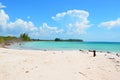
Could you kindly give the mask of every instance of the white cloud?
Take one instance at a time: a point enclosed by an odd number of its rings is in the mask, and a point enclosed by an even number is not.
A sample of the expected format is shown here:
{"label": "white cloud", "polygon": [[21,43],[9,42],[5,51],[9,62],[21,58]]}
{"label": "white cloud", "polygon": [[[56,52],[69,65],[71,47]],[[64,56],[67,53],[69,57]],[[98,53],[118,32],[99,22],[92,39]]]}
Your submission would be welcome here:
{"label": "white cloud", "polygon": [[30,21],[28,21],[28,22],[21,19],[18,19],[14,22],[12,22],[8,23],[8,29],[13,31],[20,32],[18,33],[23,32],[33,32],[37,30],[37,26],[36,28],[35,25]]}
{"label": "white cloud", "polygon": [[63,32],[63,29],[59,29],[56,27],[52,27],[48,26],[48,24],[47,23],[43,23],[43,24],[40,28],[40,34],[44,35],[48,35],[61,33]]}
{"label": "white cloud", "polygon": [[63,35],[71,35],[78,34],[76,35],[83,34],[84,34],[86,29],[89,27],[90,27],[90,25],[88,19],[87,19],[89,15],[89,13],[85,11],[81,10],[70,10],[66,12],[56,14],[56,16],[51,18],[54,20],[62,23],[64,27],[60,27],[59,25],[59,29],[57,25],[57,27],[50,26],[46,23],[43,23],[43,25],[39,27],[35,26],[33,22],[29,21],[26,21],[19,18],[12,22],[10,20],[8,14],[6,14],[4,10],[0,10],[0,31],[5,34],[9,34],[17,36],[22,33],[24,33],[24,32],[29,34],[30,36],[34,38],[34,37],[38,38],[36,37],[43,36],[50,36],[54,37],[52,36]]}
{"label": "white cloud", "polygon": [[14,21],[15,22],[10,22],[9,17],[5,12],[4,10],[0,10],[0,32],[4,33],[5,34],[16,35],[14,36],[18,35],[16,36],[21,35],[19,34],[26,32],[24,33],[29,33],[31,37],[32,36],[33,37],[38,36],[38,37],[42,35],[48,36],[49,35],[62,33],[63,31],[63,29],[59,29],[56,27],[51,27],[46,23],[42,23],[44,24],[40,27],[36,27],[33,22],[29,21],[26,21],[19,18]]}
{"label": "white cloud", "polygon": [[5,12],[4,10],[0,10],[0,29],[2,32],[9,33],[18,33],[19,34],[23,32],[30,32],[38,30],[37,29],[37,27],[35,27],[33,23],[29,21],[28,22],[21,19],[17,19],[15,22],[11,22],[9,21],[9,17]]}
{"label": "white cloud", "polygon": [[109,29],[114,28],[112,27],[120,26],[120,18],[116,19],[118,20],[106,21],[108,22],[101,22],[103,23],[99,24],[99,27],[105,26],[106,27]]}
{"label": "white cloud", "polygon": [[52,19],[56,21],[61,22],[63,25],[64,23],[64,27],[65,25],[67,29],[66,32],[71,35],[74,34],[79,34],[77,35],[82,34],[84,34],[86,29],[89,27],[90,27],[89,20],[88,19],[89,13],[87,11],[81,10],[69,10],[66,12],[64,12],[56,14],[56,16],[53,16]]}
{"label": "white cloud", "polygon": [[6,8],[6,6],[4,6],[0,1],[0,8]]}
{"label": "white cloud", "polygon": [[82,10],[69,10],[66,12],[64,12],[56,14],[56,16],[53,16],[52,19],[56,20],[60,20],[66,16],[67,18],[67,16],[73,18],[80,19],[84,19],[88,17],[89,15],[90,14],[86,11]]}
{"label": "white cloud", "polygon": [[4,26],[4,28],[7,24],[8,19],[9,21],[9,16],[3,11],[5,10],[0,10],[0,26]]}

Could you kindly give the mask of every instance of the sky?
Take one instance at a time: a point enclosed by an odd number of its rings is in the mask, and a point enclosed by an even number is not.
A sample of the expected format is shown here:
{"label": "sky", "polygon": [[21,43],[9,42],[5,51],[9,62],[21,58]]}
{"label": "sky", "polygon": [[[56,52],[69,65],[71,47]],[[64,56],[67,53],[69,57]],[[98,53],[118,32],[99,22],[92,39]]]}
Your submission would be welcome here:
{"label": "sky", "polygon": [[52,39],[56,38],[69,39],[69,38],[76,39],[82,39],[85,41],[103,41],[116,42],[120,42],[120,0],[0,0],[0,36],[9,36],[7,35],[13,36],[17,36],[17,37],[22,33],[28,33],[31,38],[42,39]]}

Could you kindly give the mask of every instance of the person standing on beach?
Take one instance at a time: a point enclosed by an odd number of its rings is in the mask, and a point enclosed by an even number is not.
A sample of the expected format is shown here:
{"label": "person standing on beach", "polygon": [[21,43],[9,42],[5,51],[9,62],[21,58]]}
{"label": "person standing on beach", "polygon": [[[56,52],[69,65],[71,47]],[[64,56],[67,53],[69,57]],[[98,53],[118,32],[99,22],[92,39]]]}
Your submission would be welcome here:
{"label": "person standing on beach", "polygon": [[96,51],[94,49],[93,51],[93,57],[97,56],[96,55]]}

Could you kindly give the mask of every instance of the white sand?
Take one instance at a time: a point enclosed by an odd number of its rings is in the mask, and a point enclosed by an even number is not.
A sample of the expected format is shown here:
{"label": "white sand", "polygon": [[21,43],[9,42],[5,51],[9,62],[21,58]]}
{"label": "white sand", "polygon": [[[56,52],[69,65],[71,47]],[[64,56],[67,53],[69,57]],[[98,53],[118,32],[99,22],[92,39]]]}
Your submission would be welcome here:
{"label": "white sand", "polygon": [[17,50],[0,48],[0,80],[120,80],[120,58],[110,54],[107,54],[107,56],[105,56],[105,53],[98,53],[97,51],[97,55],[96,57],[92,57],[92,53],[90,51],[87,55],[87,52],[73,51],[44,51],[26,50]]}

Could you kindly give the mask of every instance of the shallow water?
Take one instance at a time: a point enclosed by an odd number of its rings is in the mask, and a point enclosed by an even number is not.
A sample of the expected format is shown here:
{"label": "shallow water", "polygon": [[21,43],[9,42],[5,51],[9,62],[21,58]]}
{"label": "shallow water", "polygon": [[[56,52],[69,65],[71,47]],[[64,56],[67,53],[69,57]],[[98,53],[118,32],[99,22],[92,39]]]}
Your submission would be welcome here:
{"label": "shallow water", "polygon": [[120,53],[120,42],[61,42],[47,41],[37,41],[33,42],[24,42],[20,44],[22,45],[15,44],[10,46],[10,48],[23,49],[27,49],[42,50],[80,50],[78,49],[85,50],[92,50],[103,51],[118,52]]}

